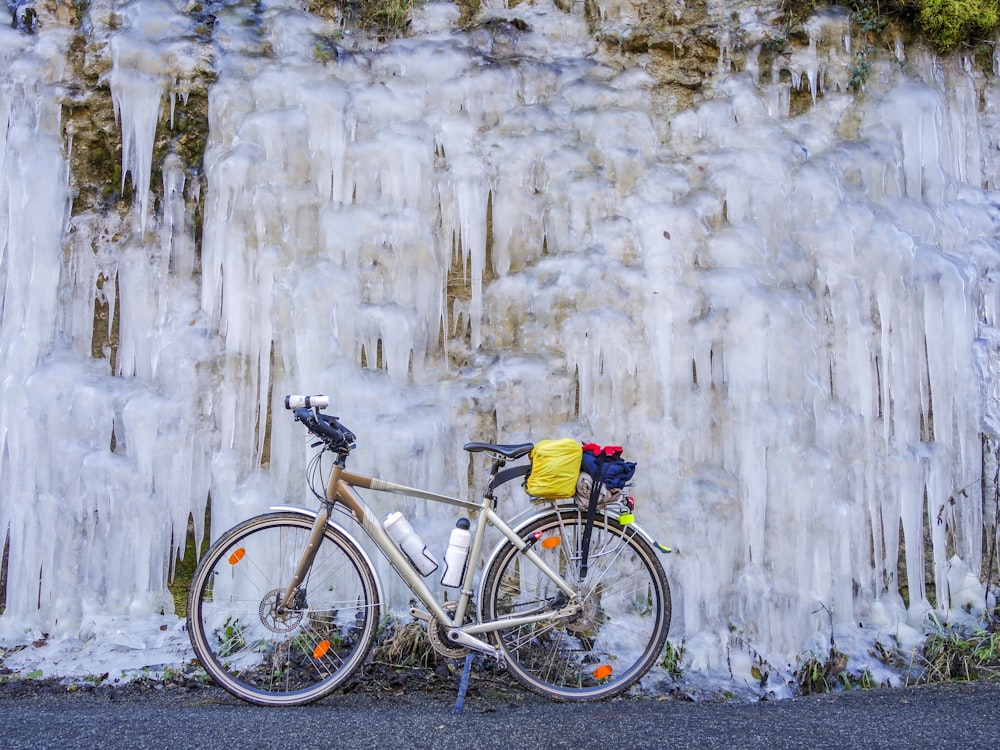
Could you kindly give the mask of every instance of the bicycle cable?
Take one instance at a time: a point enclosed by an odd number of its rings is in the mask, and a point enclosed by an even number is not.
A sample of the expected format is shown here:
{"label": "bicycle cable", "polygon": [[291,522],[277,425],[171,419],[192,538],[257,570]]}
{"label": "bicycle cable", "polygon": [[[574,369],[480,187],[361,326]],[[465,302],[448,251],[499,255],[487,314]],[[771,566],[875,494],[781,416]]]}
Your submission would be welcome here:
{"label": "bicycle cable", "polygon": [[[327,485],[327,479],[323,472],[322,463],[323,456],[330,449],[327,447],[323,447],[310,459],[306,469],[307,485],[313,495],[323,503],[327,503],[325,491]],[[354,515],[347,507],[340,503],[333,504],[333,509],[353,519]],[[323,488],[321,492],[317,487]]]}
{"label": "bicycle cable", "polygon": [[[307,485],[315,497],[326,503],[326,497],[325,493],[326,483],[322,470],[322,458],[327,448],[322,448],[311,458],[307,466],[306,472],[307,478]],[[324,488],[323,492],[316,490],[318,478],[320,486]]]}

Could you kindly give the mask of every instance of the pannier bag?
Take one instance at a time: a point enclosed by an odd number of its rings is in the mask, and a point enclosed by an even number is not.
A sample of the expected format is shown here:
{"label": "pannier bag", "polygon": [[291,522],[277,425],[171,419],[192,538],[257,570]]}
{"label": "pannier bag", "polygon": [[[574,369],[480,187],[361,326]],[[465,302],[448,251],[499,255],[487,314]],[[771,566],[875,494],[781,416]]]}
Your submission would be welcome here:
{"label": "pannier bag", "polygon": [[530,496],[547,499],[573,498],[577,491],[577,485],[580,474],[583,454],[581,443],[571,438],[544,440],[537,442],[530,453],[531,469],[526,482],[526,490]]}

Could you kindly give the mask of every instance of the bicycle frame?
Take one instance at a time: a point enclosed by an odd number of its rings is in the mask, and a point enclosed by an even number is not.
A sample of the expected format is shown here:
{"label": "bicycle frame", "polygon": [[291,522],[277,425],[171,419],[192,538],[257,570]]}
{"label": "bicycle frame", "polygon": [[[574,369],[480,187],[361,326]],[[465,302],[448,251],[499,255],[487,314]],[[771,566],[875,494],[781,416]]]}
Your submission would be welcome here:
{"label": "bicycle frame", "polygon": [[[479,503],[346,471],[342,458],[336,461],[326,487],[326,501],[316,514],[310,539],[285,594],[283,606],[288,607],[294,599],[297,588],[307,574],[319,545],[325,525],[332,524],[329,517],[334,504],[338,501],[347,508],[371,540],[381,551],[412,592],[428,611],[410,610],[413,616],[426,621],[435,618],[448,629],[448,638],[459,645],[499,657],[499,649],[476,636],[505,628],[574,616],[581,611],[575,590],[557,573],[550,568],[515,530],[494,511],[493,482],[503,461],[495,458],[487,491]],[[455,506],[467,511],[475,520],[467,565],[455,611],[451,615],[437,600],[422,576],[389,536],[376,515],[354,488],[402,495]],[[479,559],[487,530],[491,526],[499,531],[567,597],[567,603],[559,609],[534,614],[514,615],[486,622],[463,624],[474,592],[473,587],[476,570],[474,562]],[[273,509],[314,513],[298,507],[281,506]]]}

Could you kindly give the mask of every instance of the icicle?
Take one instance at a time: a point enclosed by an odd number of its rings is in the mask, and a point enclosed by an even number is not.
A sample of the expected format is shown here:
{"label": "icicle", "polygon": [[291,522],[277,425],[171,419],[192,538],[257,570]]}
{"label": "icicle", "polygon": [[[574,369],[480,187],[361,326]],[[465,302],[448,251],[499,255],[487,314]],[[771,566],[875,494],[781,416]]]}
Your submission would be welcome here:
{"label": "icicle", "polygon": [[[171,154],[162,162],[162,201],[152,202],[153,141],[191,89],[190,19],[164,0],[139,0],[113,8],[122,21],[107,37],[113,57],[107,79],[123,137],[122,160],[146,234],[113,216],[75,214],[64,232],[69,195],[59,98],[50,88],[66,68],[60,38],[0,33],[0,220],[0,384],[0,527],[12,531],[5,630],[58,625],[72,638],[94,630],[98,610],[131,616],[171,610],[165,593],[167,562],[193,518],[196,537],[215,533],[285,497],[299,497],[309,438],[274,404],[283,391],[326,390],[359,439],[351,466],[401,481],[472,496],[485,469],[460,448],[468,440],[530,441],[563,433],[622,443],[638,465],[639,522],[676,547],[673,637],[684,639],[689,669],[750,669],[744,647],[785,665],[834,625],[912,642],[929,607],[970,606],[982,554],[981,431],[1000,431],[994,197],[980,186],[998,184],[993,107],[979,108],[970,74],[956,66],[922,82],[889,61],[880,71],[878,96],[852,98],[846,93],[846,14],[831,10],[809,27],[809,45],[777,61],[763,87],[754,64],[737,76],[730,28],[720,38],[719,75],[691,107],[668,118],[652,73],[620,70],[594,51],[582,6],[567,14],[548,2],[516,6],[531,34],[458,29],[452,4],[421,6],[408,37],[320,61],[312,56],[320,24],[302,10],[267,10],[253,35],[241,6],[217,14],[217,78],[207,91],[209,120],[203,176]],[[429,544],[445,543],[444,512],[400,499]],[[810,112],[790,118],[789,78],[812,95]],[[196,238],[189,208],[201,199],[203,234]],[[732,4],[710,3],[707,16],[728,18]],[[395,583],[387,588],[390,606],[407,600]],[[201,528],[210,491],[213,529]],[[611,2],[603,13],[631,13]],[[512,491],[509,508],[528,501]]]}

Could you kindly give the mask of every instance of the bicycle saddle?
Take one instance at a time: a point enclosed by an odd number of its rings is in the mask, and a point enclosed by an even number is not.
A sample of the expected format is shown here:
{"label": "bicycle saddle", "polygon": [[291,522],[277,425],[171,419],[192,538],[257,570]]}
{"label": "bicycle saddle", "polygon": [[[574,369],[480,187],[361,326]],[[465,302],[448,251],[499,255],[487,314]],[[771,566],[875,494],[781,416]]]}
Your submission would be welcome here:
{"label": "bicycle saddle", "polygon": [[497,454],[509,459],[516,459],[528,454],[534,446],[534,443],[511,444],[495,444],[480,442],[470,442],[465,445],[464,449],[470,452],[488,452]]}

